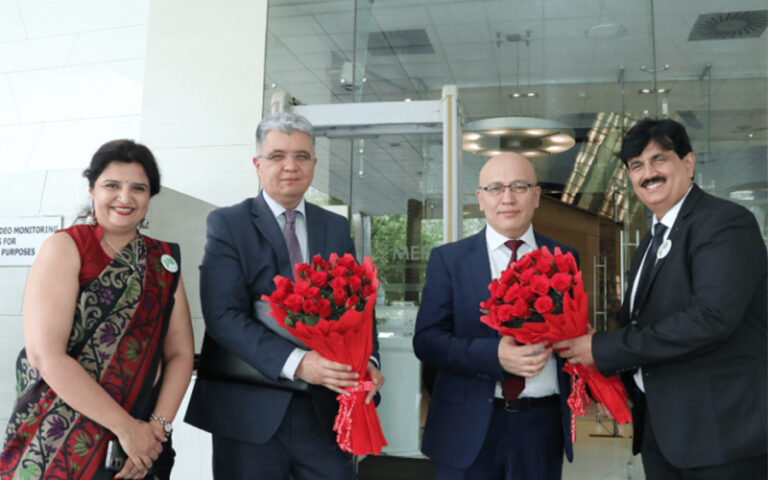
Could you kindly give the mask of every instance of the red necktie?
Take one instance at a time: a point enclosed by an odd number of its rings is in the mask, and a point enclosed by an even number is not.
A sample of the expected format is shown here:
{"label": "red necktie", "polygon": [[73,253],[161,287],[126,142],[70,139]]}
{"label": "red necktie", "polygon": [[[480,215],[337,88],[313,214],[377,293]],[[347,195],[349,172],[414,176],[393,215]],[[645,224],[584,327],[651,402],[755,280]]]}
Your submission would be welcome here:
{"label": "red necktie", "polygon": [[[523,390],[525,387],[525,378],[514,374],[508,374],[502,384],[502,393],[505,400],[515,400]],[[511,251],[510,262],[509,260],[508,267],[517,260],[517,250],[524,242],[521,240],[509,240],[504,243]]]}

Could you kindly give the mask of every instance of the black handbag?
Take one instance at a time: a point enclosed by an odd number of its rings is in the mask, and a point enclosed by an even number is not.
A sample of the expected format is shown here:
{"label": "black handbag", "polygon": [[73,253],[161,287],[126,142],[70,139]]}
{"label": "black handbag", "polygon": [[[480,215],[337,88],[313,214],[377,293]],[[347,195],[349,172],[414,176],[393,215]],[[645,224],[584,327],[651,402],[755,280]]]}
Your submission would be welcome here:
{"label": "black handbag", "polygon": [[[292,381],[285,379],[272,380],[240,357],[221,346],[206,333],[203,341],[198,369],[198,377],[204,379],[272,387],[304,392],[309,391],[309,385],[301,380]],[[272,332],[284,338],[300,348],[307,349],[299,340],[292,336],[271,317],[267,314],[269,307],[267,303],[262,301],[255,301],[251,318],[259,322]]]}

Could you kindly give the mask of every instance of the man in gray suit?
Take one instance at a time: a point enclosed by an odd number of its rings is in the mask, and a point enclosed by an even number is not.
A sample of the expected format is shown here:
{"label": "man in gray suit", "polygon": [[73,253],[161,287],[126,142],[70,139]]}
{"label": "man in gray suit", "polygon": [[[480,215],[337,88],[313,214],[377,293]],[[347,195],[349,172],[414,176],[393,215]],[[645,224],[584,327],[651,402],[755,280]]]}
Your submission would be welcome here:
{"label": "man in gray suit", "polygon": [[[316,163],[312,125],[303,117],[288,112],[267,116],[256,129],[257,154],[253,161],[263,189],[257,197],[247,199],[239,204],[215,210],[207,218],[207,240],[200,275],[201,300],[206,329],[201,365],[209,363],[214,350],[234,355],[265,377],[263,382],[238,382],[225,370],[218,377],[201,374],[196,383],[187,413],[186,421],[213,434],[213,469],[215,479],[258,478],[308,480],[352,479],[352,457],[338,448],[332,426],[337,407],[335,395],[359,383],[350,366],[325,359],[319,353],[299,347],[267,325],[255,305],[263,294],[270,294],[275,288],[273,281],[275,275],[292,277],[294,264],[309,261],[316,253],[326,258],[332,253],[355,253],[347,219],[304,201],[304,194],[311,184]],[[374,327],[374,353],[367,367],[376,387],[365,398],[369,403],[384,380],[378,368],[378,346]],[[309,384],[309,389],[297,387],[302,382]]]}

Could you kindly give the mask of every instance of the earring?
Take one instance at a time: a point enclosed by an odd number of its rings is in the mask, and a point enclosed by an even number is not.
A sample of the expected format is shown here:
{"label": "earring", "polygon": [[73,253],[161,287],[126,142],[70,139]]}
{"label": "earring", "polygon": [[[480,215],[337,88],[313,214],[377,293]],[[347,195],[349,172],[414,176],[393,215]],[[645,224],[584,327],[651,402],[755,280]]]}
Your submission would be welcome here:
{"label": "earring", "polygon": [[150,223],[146,216],[139,222],[138,227],[140,229],[148,229],[150,224]]}
{"label": "earring", "polygon": [[95,217],[95,208],[94,203],[92,197],[90,200],[90,207],[88,207],[87,211],[87,215],[85,219],[85,223],[89,225],[96,225],[97,221]]}

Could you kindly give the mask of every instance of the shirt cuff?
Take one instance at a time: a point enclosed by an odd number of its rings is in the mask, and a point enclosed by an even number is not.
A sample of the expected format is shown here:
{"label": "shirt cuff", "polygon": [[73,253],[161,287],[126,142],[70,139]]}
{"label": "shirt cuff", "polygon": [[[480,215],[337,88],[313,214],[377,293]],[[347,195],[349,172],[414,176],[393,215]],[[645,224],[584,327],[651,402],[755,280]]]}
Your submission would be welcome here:
{"label": "shirt cuff", "polygon": [[287,359],[281,371],[281,377],[285,378],[292,381],[296,379],[295,374],[298,367],[301,361],[308,351],[304,350],[300,348],[295,348],[291,353]]}
{"label": "shirt cuff", "polygon": [[375,366],[376,368],[380,370],[380,365],[378,360],[375,356],[371,355],[369,359]]}

